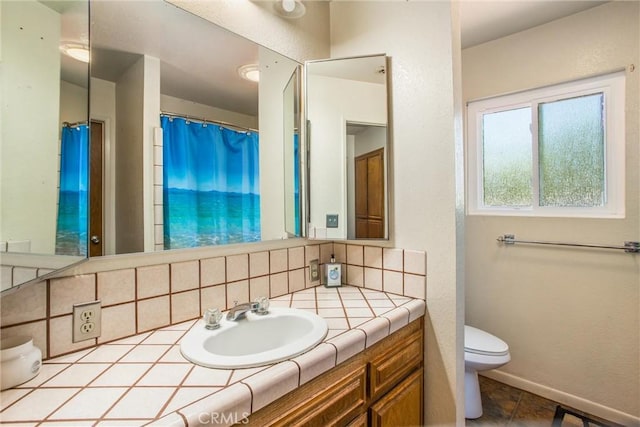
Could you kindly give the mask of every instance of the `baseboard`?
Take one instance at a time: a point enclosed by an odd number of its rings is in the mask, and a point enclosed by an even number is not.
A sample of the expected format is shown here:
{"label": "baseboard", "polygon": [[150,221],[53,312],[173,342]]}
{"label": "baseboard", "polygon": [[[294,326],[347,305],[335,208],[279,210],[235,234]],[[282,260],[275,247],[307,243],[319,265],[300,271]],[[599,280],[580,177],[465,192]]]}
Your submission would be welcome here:
{"label": "baseboard", "polygon": [[511,386],[518,388],[576,409],[612,422],[627,426],[640,426],[640,418],[577,396],[551,388],[499,370],[481,372],[480,374],[487,377]]}

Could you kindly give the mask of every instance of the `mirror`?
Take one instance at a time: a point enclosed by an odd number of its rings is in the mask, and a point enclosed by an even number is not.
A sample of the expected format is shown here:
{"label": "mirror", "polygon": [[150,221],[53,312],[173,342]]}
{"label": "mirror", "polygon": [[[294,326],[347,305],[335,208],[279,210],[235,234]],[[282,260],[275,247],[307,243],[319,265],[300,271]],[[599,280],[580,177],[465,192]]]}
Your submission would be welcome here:
{"label": "mirror", "polygon": [[23,1],[0,2],[2,69],[2,97],[0,154],[0,254],[2,267],[0,281],[3,290],[19,285],[86,259],[87,252],[88,116],[88,63],[70,57],[71,48],[82,48],[88,45],[88,1]]}
{"label": "mirror", "polygon": [[367,56],[306,62],[305,66],[306,84],[306,114],[309,151],[309,198],[308,239],[388,239],[389,196],[388,192],[389,160],[390,145],[388,123],[388,76],[387,57],[383,55]]}
{"label": "mirror", "polygon": [[[291,142],[292,130],[299,128],[297,91],[291,77],[297,75],[300,64],[163,1],[141,2],[94,2],[91,7],[92,43],[91,92],[91,121],[101,123],[103,130],[97,136],[104,144],[103,208],[95,210],[104,213],[102,236],[98,239],[102,247],[97,254],[117,254],[221,244],[270,240],[300,236],[300,228],[285,229],[285,191],[294,175],[283,175],[285,151]],[[192,133],[217,133],[206,137],[223,139],[229,152],[200,150],[188,161],[176,135],[187,129]],[[220,168],[230,163],[219,156],[234,156],[237,150],[243,150],[251,143],[257,152],[249,153],[242,173],[229,169],[218,176]],[[244,65],[257,65],[260,83],[242,79],[238,73]],[[216,170],[204,171],[203,163],[217,163]],[[236,141],[248,135],[254,139],[241,143]],[[169,131],[169,124],[183,128]],[[224,127],[224,136],[216,135]],[[222,180],[230,186],[221,187]],[[188,169],[196,163],[197,169]]]}

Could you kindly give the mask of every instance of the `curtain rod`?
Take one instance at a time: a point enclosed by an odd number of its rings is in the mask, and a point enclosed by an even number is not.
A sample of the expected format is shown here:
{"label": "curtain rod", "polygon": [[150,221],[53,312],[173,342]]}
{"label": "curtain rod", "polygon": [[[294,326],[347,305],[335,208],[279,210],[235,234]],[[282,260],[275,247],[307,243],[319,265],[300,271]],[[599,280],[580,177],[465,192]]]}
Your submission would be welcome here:
{"label": "curtain rod", "polygon": [[183,118],[191,121],[195,121],[203,123],[208,123],[212,124],[219,125],[231,128],[235,130],[246,131],[257,133],[260,132],[256,129],[250,128],[237,125],[222,121],[213,120],[182,114],[167,112],[161,112],[160,115],[162,116]]}
{"label": "curtain rod", "polygon": [[63,122],[63,127],[76,127],[84,125],[88,125],[88,121],[84,120],[86,121],[81,121],[72,123],[68,122]]}

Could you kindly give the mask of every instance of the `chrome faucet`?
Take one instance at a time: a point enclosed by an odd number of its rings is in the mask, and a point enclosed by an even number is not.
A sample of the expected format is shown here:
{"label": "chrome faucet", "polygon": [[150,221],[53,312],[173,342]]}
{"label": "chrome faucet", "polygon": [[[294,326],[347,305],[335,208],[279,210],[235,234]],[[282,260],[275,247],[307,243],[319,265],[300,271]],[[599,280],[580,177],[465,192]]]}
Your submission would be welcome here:
{"label": "chrome faucet", "polygon": [[235,321],[246,317],[246,313],[249,311],[255,312],[258,308],[258,302],[250,303],[237,304],[232,308],[228,312],[226,318],[227,320],[231,320]]}
{"label": "chrome faucet", "polygon": [[269,300],[265,297],[259,297],[253,302],[249,303],[237,304],[237,301],[234,301],[234,307],[229,310],[225,318],[228,320],[236,321],[246,317],[246,313],[250,311],[257,314],[262,315],[268,314]]}

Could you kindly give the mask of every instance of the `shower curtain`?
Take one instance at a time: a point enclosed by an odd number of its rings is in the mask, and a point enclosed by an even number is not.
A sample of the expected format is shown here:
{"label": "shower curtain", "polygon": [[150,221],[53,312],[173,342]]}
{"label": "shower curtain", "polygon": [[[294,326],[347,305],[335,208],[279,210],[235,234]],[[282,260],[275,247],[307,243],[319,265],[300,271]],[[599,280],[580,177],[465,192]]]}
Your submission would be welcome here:
{"label": "shower curtain", "polygon": [[257,241],[261,239],[260,224],[259,167],[258,134],[253,132],[240,132],[214,124],[197,122],[182,118],[162,115],[160,120],[163,131],[163,178],[164,248],[170,249]]}
{"label": "shower curtain", "polygon": [[88,216],[88,171],[89,127],[85,124],[72,126],[65,125],[62,130],[60,161],[60,177],[56,239],[56,255],[74,255],[87,256]]}

